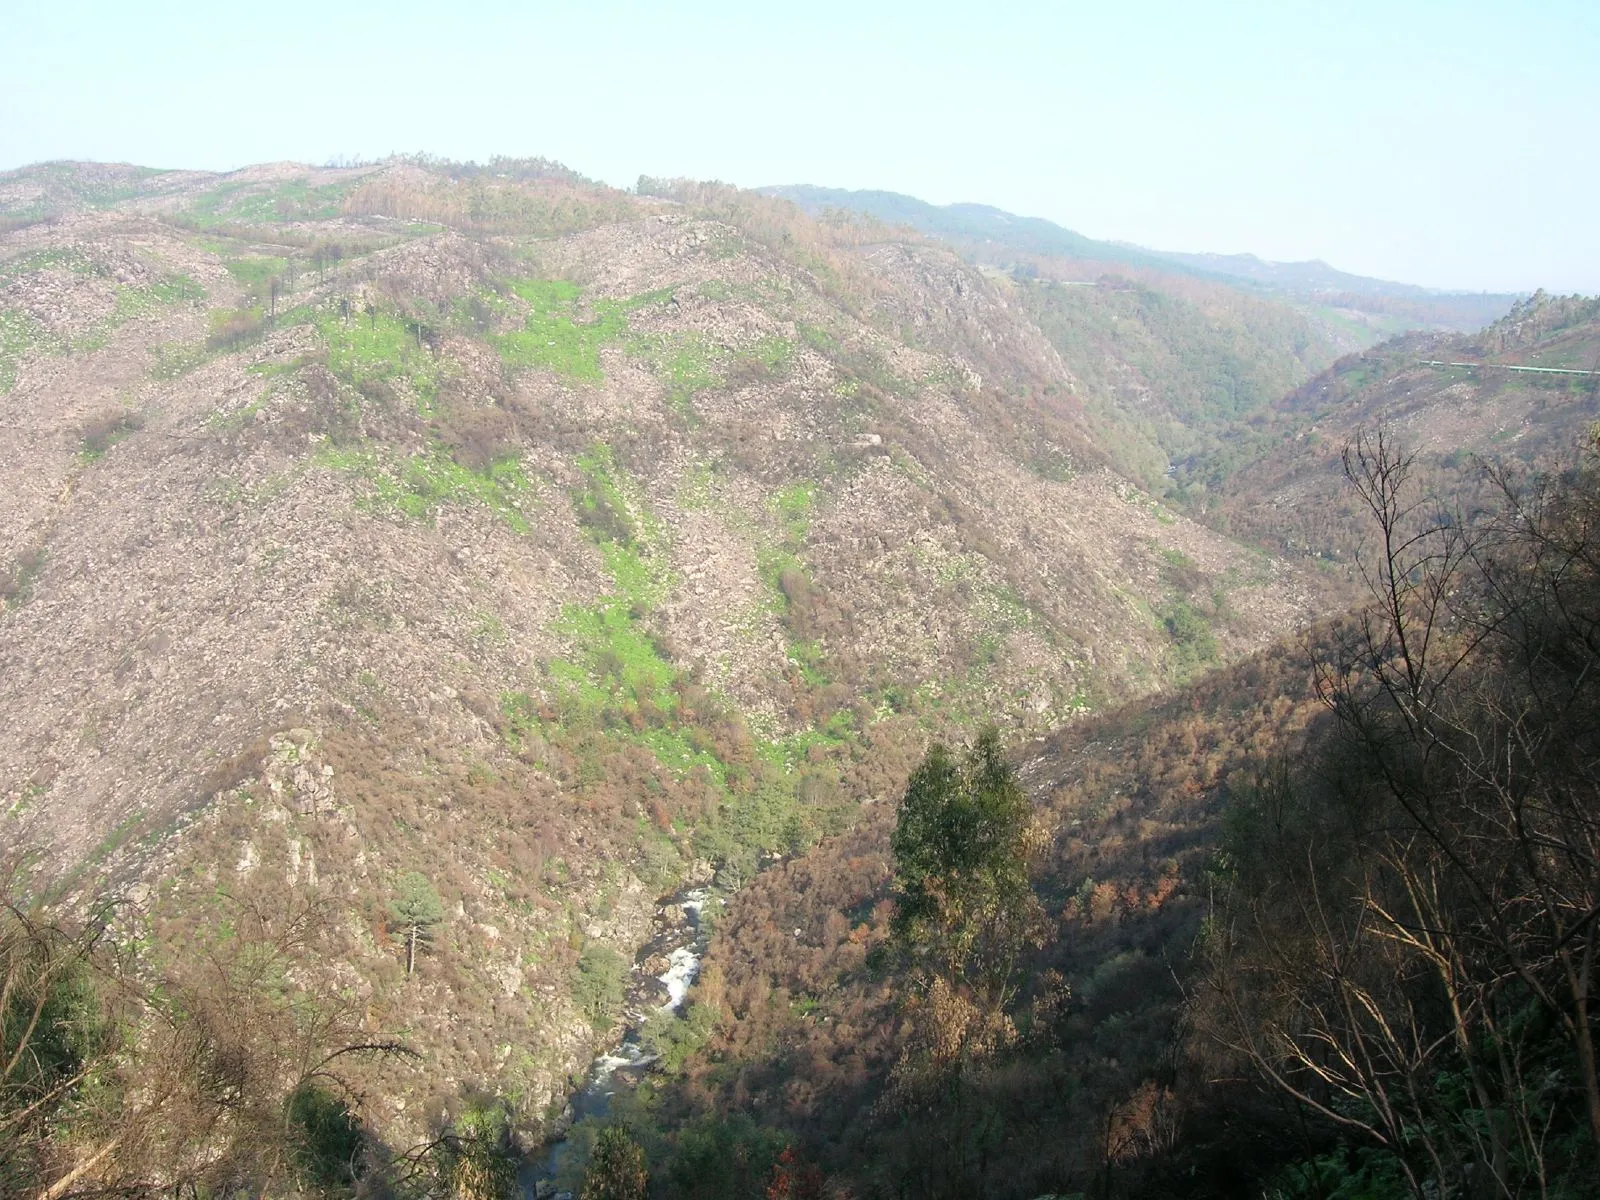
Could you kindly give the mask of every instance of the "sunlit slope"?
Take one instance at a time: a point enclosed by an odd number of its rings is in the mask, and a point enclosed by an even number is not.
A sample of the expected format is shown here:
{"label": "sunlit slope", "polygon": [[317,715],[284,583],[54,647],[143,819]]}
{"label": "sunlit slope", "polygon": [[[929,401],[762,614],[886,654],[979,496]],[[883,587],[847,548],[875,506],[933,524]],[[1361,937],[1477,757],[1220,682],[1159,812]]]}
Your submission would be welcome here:
{"label": "sunlit slope", "polygon": [[[0,513],[0,701],[8,715],[0,775],[7,834],[39,849],[40,883],[64,896],[107,875],[135,888],[176,945],[228,890],[323,898],[348,915],[343,967],[383,1028],[411,1027],[430,1064],[382,1090],[395,1102],[472,1080],[516,1096],[533,1123],[616,1015],[605,975],[646,938],[654,897],[694,871],[737,885],[769,854],[802,848],[898,787],[907,754],[931,733],[987,719],[1039,731],[1239,654],[1315,611],[1321,600],[1299,573],[1171,513],[1108,468],[1076,376],[1012,292],[917,237],[818,226],[784,203],[715,187],[673,185],[648,198],[617,192],[538,160],[475,169],[412,163],[334,170],[275,164],[220,177],[55,166],[0,177],[11,220],[0,261],[0,483],[10,501]],[[409,871],[430,877],[448,914],[436,945],[409,984],[385,914]]]}

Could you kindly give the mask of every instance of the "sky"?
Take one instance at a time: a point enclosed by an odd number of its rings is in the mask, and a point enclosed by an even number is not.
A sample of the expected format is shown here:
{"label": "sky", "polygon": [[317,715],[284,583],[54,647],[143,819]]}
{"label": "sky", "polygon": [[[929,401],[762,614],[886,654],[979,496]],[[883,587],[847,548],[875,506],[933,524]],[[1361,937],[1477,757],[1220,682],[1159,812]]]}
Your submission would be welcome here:
{"label": "sky", "polygon": [[1052,220],[1090,236],[1173,250],[1253,253],[1282,262],[1320,257],[1344,270],[1442,288],[1600,293],[1600,0],[1212,2],[963,3],[808,0],[804,3],[438,3],[275,0],[265,5],[0,0],[0,170],[45,160],[84,159],[225,171],[265,160],[313,162],[421,151],[458,159],[543,155],[605,182],[630,187],[641,174],[718,179],[744,186],[791,183],[900,191],[937,203],[973,201]]}

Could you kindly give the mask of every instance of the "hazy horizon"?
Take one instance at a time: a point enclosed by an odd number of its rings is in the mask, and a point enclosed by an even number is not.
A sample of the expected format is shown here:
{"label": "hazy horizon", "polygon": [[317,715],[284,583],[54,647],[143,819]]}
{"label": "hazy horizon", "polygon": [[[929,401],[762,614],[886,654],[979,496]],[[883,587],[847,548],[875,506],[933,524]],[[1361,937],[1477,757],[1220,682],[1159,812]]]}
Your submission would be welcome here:
{"label": "hazy horizon", "polygon": [[166,3],[137,11],[87,2],[0,15],[0,35],[21,53],[0,84],[0,170],[62,158],[222,171],[262,162],[428,151],[453,159],[544,155],[615,186],[631,186],[640,174],[713,178],[748,187],[787,183],[900,192],[935,204],[976,203],[1050,220],[1093,238],[1187,253],[1250,254],[1276,262],[1322,260],[1346,272],[1447,290],[1600,292],[1600,235],[1588,211],[1600,167],[1578,154],[1600,109],[1600,82],[1589,67],[1600,44],[1600,12],[1577,3],[1354,5],[1335,13],[1245,3],[1201,13],[1186,5],[1017,5],[995,14],[957,5],[810,6],[801,18],[718,4],[566,8],[488,4],[445,21],[413,3],[331,12],[291,0],[268,15]]}

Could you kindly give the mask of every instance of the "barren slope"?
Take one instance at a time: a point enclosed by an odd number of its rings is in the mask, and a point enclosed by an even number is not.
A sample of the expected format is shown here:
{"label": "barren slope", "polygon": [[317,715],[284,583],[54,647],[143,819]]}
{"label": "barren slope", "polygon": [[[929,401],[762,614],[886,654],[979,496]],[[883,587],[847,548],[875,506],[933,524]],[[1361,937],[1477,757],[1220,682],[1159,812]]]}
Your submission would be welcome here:
{"label": "barren slope", "polygon": [[[117,176],[108,199],[100,169],[58,167],[0,178],[13,228],[0,244],[0,572],[8,603],[0,622],[0,798],[7,837],[31,841],[64,898],[83,880],[130,883],[158,933],[178,940],[228,893],[314,897],[346,930],[341,972],[375,1028],[404,1029],[425,1053],[378,1123],[421,1123],[425,1107],[469,1082],[501,1090],[534,1122],[615,1014],[581,1011],[573,993],[592,945],[632,954],[647,934],[655,897],[695,871],[733,885],[758,863],[851,824],[857,803],[889,795],[928,733],[988,717],[1034,731],[1255,647],[1316,611],[1317,595],[1293,570],[1170,513],[1100,464],[1069,371],[1021,308],[944,249],[813,225],[781,203],[709,188],[634,199],[537,163],[499,176],[407,166],[324,173],[277,164],[226,177]],[[436,950],[408,981],[385,914],[401,872],[427,874],[447,907]]]}

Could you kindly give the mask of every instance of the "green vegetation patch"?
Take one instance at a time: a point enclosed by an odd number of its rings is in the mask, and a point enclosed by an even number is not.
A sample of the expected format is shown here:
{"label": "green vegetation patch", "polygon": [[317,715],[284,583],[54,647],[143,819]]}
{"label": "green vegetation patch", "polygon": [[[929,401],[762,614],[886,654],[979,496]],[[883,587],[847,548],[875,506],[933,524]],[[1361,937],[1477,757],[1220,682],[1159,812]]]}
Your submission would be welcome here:
{"label": "green vegetation patch", "polygon": [[[686,851],[727,866],[730,887],[753,871],[760,851],[801,849],[822,834],[846,825],[850,807],[839,799],[833,769],[817,766],[808,752],[818,747],[836,751],[857,736],[849,710],[833,711],[824,726],[777,743],[751,736],[738,715],[678,668],[650,629],[651,613],[671,588],[666,531],[606,445],[600,443],[577,460],[584,480],[571,497],[583,529],[601,553],[614,586],[590,604],[567,604],[554,625],[573,649],[547,666],[548,698],[541,700],[520,691],[502,694],[500,708],[507,742],[542,762],[566,762],[579,789],[625,786],[629,797],[650,810],[639,818],[639,853],[653,877],[670,882]],[[772,508],[801,524],[815,499],[815,489],[805,484],[778,494]],[[635,771],[645,750],[658,772],[619,786],[613,771]],[[809,664],[821,663],[821,648],[814,644],[800,649]]]}
{"label": "green vegetation patch", "polygon": [[691,415],[695,395],[723,387],[779,377],[789,370],[795,355],[794,343],[780,337],[765,337],[733,350],[718,346],[696,330],[663,335],[634,337],[628,344],[629,353],[648,364],[666,389],[668,405],[683,415]]}
{"label": "green vegetation patch", "polygon": [[668,404],[681,413],[690,413],[695,395],[721,386],[723,378],[717,367],[716,356],[708,341],[698,333],[675,334],[658,346],[640,344],[634,351],[647,360],[666,386]]}
{"label": "green vegetation patch", "polygon": [[804,541],[809,529],[810,515],[819,495],[818,485],[809,481],[799,481],[774,493],[767,502],[767,512],[780,530],[778,540],[757,545],[757,570],[768,587],[768,604],[783,622],[788,634],[786,658],[805,685],[812,688],[824,688],[833,681],[825,665],[826,655],[821,643],[796,629],[796,610],[807,606],[815,599],[816,589],[802,555]]}
{"label": "green vegetation patch", "polygon": [[772,498],[771,507],[784,522],[787,535],[792,538],[803,538],[809,526],[809,515],[815,504],[819,492],[818,485],[807,481],[801,481],[778,491]]}
{"label": "green vegetation patch", "polygon": [[8,393],[15,384],[17,364],[23,356],[33,351],[52,348],[54,343],[43,326],[27,313],[19,309],[0,309],[0,395]]}
{"label": "green vegetation patch", "polygon": [[578,460],[585,482],[572,496],[581,526],[599,549],[615,586],[612,592],[590,605],[568,604],[555,627],[574,642],[575,658],[550,663],[550,676],[558,691],[566,720],[579,726],[628,728],[667,765],[682,772],[700,764],[720,776],[720,763],[702,748],[691,744],[682,730],[668,727],[678,702],[674,687],[680,675],[643,625],[643,618],[666,594],[672,581],[666,563],[666,532],[635,494],[606,445],[598,444]]}
{"label": "green vegetation patch", "polygon": [[102,459],[110,448],[144,426],[143,417],[138,413],[122,411],[112,411],[89,421],[81,431],[80,462],[89,463]]}
{"label": "green vegetation patch", "polygon": [[315,458],[317,464],[358,478],[367,491],[357,504],[370,509],[394,511],[415,519],[431,521],[441,507],[451,504],[481,504],[497,514],[515,533],[526,534],[531,529],[525,512],[531,488],[518,457],[510,456],[497,460],[480,472],[459,465],[442,447],[434,446],[424,453],[397,458],[372,449],[324,446]]}
{"label": "green vegetation patch", "polygon": [[1172,673],[1179,682],[1187,679],[1204,667],[1216,661],[1219,653],[1218,643],[1207,619],[1186,600],[1178,597],[1155,610],[1172,644]]}
{"label": "green vegetation patch", "polygon": [[339,216],[344,195],[353,187],[353,182],[342,182],[314,189],[302,181],[290,181],[273,188],[259,190],[246,183],[224,183],[196,199],[185,214],[196,226],[207,228],[229,224],[259,225],[330,219]]}
{"label": "green vegetation patch", "polygon": [[598,718],[614,708],[625,717],[642,712],[667,715],[677,706],[671,689],[678,673],[624,602],[609,598],[591,606],[567,604],[556,625],[557,631],[571,638],[578,649],[577,661],[556,660],[550,664],[550,676],[564,691],[572,717]]}
{"label": "green vegetation patch", "polygon": [[578,303],[581,289],[566,280],[511,280],[509,289],[529,307],[522,330],[489,336],[505,364],[518,369],[534,368],[550,370],[562,377],[575,382],[598,383],[604,379],[598,356],[601,346],[619,340],[627,330],[627,312],[660,299],[663,294],[651,293],[625,301],[597,300],[591,305],[592,319],[580,322]]}
{"label": "green vegetation patch", "polygon": [[787,371],[793,361],[795,354],[795,345],[787,339],[776,336],[769,336],[757,340],[740,353],[748,360],[774,373]]}
{"label": "green vegetation patch", "polygon": [[420,324],[387,310],[374,307],[344,316],[332,309],[319,310],[313,321],[328,349],[327,368],[349,384],[404,381],[414,393],[421,412],[430,413],[438,392],[440,365],[425,345]]}
{"label": "green vegetation patch", "polygon": [[247,288],[256,289],[264,288],[271,280],[286,271],[289,264],[286,258],[271,256],[248,256],[228,259],[224,264],[230,275]]}
{"label": "green vegetation patch", "polygon": [[672,581],[666,566],[667,535],[662,524],[649,510],[615,462],[609,446],[599,442],[577,460],[584,481],[573,497],[580,524],[602,553],[607,569],[616,581],[619,597],[635,607],[648,609],[663,599]]}
{"label": "green vegetation patch", "polygon": [[[794,358],[794,344],[781,337],[766,337],[734,350],[719,347],[695,331],[662,335],[630,334],[628,320],[630,312],[671,299],[671,290],[652,291],[621,300],[596,299],[588,304],[588,317],[584,317],[580,287],[566,280],[521,279],[508,282],[509,292],[527,306],[522,328],[508,333],[490,333],[487,338],[507,365],[517,369],[545,369],[571,382],[598,383],[604,380],[599,351],[607,344],[623,342],[629,354],[647,363],[662,381],[671,407],[688,414],[695,395],[746,377],[764,377],[787,371]],[[506,301],[488,292],[457,306],[457,316],[481,328],[506,310]]]}
{"label": "green vegetation patch", "polygon": [[103,274],[104,270],[88,253],[76,247],[67,246],[48,248],[18,257],[0,265],[0,282],[9,282],[29,274],[55,267],[65,268],[79,274]]}
{"label": "green vegetation patch", "polygon": [[598,943],[591,943],[585,946],[576,964],[570,984],[572,996],[579,1009],[597,1029],[609,1027],[614,1013],[622,1004],[628,965],[625,959],[614,950]]}
{"label": "green vegetation patch", "polygon": [[767,511],[780,528],[778,540],[757,546],[757,569],[769,588],[774,612],[785,613],[795,599],[795,591],[808,582],[809,577],[800,555],[810,522],[810,514],[819,493],[816,483],[801,481],[777,491],[767,502]]}

